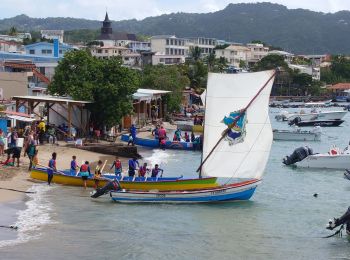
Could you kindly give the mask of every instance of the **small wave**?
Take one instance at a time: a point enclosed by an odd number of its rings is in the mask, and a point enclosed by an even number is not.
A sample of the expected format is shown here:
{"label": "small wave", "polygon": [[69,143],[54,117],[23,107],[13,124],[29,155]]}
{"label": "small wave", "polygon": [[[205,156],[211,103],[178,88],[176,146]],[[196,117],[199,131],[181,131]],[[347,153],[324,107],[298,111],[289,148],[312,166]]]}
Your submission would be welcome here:
{"label": "small wave", "polygon": [[150,156],[145,158],[145,159],[152,167],[156,164],[160,165],[165,164],[168,162],[170,155],[166,151],[159,149],[154,149],[152,155]]}
{"label": "small wave", "polygon": [[17,222],[13,225],[18,227],[18,237],[14,240],[8,240],[0,241],[0,248],[6,246],[14,245],[27,242],[27,241],[39,238],[41,235],[40,231],[43,225],[52,224],[54,223],[51,218],[50,213],[52,210],[52,203],[48,199],[46,195],[49,190],[53,189],[53,187],[47,185],[41,184],[34,184],[28,191],[36,192],[33,194],[28,194],[29,200],[25,203],[26,207],[24,210],[20,210],[17,214]]}

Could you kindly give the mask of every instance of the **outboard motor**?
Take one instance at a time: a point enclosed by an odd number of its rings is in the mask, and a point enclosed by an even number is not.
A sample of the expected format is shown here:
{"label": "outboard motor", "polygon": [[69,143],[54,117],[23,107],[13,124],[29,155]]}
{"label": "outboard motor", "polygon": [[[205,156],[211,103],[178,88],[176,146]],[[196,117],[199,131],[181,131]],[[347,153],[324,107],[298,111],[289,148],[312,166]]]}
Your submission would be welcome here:
{"label": "outboard motor", "polygon": [[305,147],[300,147],[294,150],[294,152],[289,156],[285,156],[287,157],[283,158],[283,163],[286,165],[290,165],[303,160],[304,159],[308,156],[313,154],[313,150],[309,147],[307,146],[303,146]]}
{"label": "outboard motor", "polygon": [[295,117],[294,119],[289,121],[288,123],[290,126],[293,125],[297,125],[301,122],[301,118],[299,117]]}
{"label": "outboard motor", "polygon": [[109,192],[110,191],[115,191],[120,190],[120,185],[118,181],[110,181],[112,182],[108,182],[105,186],[101,188],[96,188],[98,189],[90,193],[92,198],[97,198]]}
{"label": "outboard motor", "polygon": [[347,211],[339,218],[336,218],[330,219],[326,227],[327,229],[332,230],[337,227],[342,225],[346,225],[346,230],[347,234],[350,234],[350,206]]}

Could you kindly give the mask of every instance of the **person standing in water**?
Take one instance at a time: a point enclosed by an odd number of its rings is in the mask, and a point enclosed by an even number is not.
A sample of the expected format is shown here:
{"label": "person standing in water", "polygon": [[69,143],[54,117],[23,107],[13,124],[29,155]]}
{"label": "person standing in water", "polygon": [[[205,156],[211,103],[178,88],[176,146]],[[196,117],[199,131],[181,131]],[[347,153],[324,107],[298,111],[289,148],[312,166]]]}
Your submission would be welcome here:
{"label": "person standing in water", "polygon": [[147,168],[147,163],[144,163],[143,166],[142,165],[139,169],[139,177],[145,177],[147,172],[150,170]]}
{"label": "person standing in water", "polygon": [[120,162],[118,155],[110,168],[111,170],[114,166],[115,170],[115,173],[116,177],[120,177],[122,173],[122,165],[121,160]]}
{"label": "person standing in water", "polygon": [[74,156],[76,155],[72,156],[72,160],[70,164],[70,174],[74,176],[77,174],[77,171],[79,168],[76,161],[76,156]]}
{"label": "person standing in water", "polygon": [[159,177],[162,177],[163,171],[163,169],[160,169],[158,164],[156,164],[154,169],[152,169],[152,173],[151,177],[158,177],[159,172],[161,172],[161,176]]}
{"label": "person standing in water", "polygon": [[99,184],[100,179],[102,175],[102,170],[103,164],[101,160],[99,160],[97,165],[95,169],[94,177],[94,181],[95,183],[94,188],[97,189]]}
{"label": "person standing in water", "polygon": [[129,177],[133,177],[135,176],[135,172],[137,168],[138,166],[139,168],[139,164],[136,157],[133,157],[135,158],[129,160],[128,164],[129,168],[128,175],[129,173]]}
{"label": "person standing in water", "polygon": [[87,182],[88,178],[91,174],[89,163],[88,161],[84,161],[86,162],[82,165],[81,165],[80,169],[80,173],[84,184],[84,188],[85,190],[87,186]]}
{"label": "person standing in water", "polygon": [[159,140],[159,144],[161,147],[162,141],[163,140],[165,141],[167,136],[166,133],[166,131],[163,126],[161,126],[158,132]]}
{"label": "person standing in water", "polygon": [[57,154],[55,151],[53,154],[52,152],[52,157],[50,161],[49,162],[47,171],[48,175],[48,185],[50,185],[53,177],[54,172],[57,172],[56,163]]}

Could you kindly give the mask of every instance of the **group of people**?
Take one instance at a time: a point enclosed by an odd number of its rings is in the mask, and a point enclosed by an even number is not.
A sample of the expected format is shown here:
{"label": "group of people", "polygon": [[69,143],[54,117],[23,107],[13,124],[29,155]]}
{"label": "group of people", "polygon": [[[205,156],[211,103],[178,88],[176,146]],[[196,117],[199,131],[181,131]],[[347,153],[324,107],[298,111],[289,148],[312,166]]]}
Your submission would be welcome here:
{"label": "group of people", "polygon": [[185,140],[185,142],[190,142],[194,143],[196,139],[196,138],[193,132],[192,131],[190,136],[187,132],[185,132],[183,137],[181,134],[181,130],[179,129],[177,129],[174,134],[173,139],[173,141],[180,141]]}
{"label": "group of people", "polygon": [[134,157],[128,161],[128,173],[129,177],[135,177],[137,170],[138,172],[138,177],[146,177],[147,173],[151,172],[151,177],[155,178],[158,177],[162,177],[163,173],[163,169],[159,168],[159,165],[157,164],[154,165],[156,166],[152,169],[148,168],[146,161],[141,167],[136,157]]}
{"label": "group of people", "polygon": [[[77,162],[77,157],[74,155],[72,158],[70,165],[70,176],[76,176],[80,175],[83,181],[84,189],[86,189],[87,185],[87,181],[89,177],[93,177],[94,183],[94,188],[97,188],[102,177],[102,173],[105,166],[101,160],[99,160],[95,168],[94,174],[92,175],[89,161],[85,161],[80,167]],[[148,168],[147,162],[140,166],[136,156],[128,161],[128,177],[136,177],[136,172],[138,173],[138,177],[146,177],[149,172],[151,172],[151,177],[162,177],[163,169],[160,169],[157,163],[153,169]],[[64,173],[58,171],[56,166],[57,154],[55,151],[48,163],[47,171],[48,177],[48,184],[50,185],[52,181],[55,172],[59,173],[64,174]],[[122,164],[119,157],[115,157],[115,159],[110,167],[111,171],[114,167],[114,172],[116,177],[121,177],[123,169]]]}

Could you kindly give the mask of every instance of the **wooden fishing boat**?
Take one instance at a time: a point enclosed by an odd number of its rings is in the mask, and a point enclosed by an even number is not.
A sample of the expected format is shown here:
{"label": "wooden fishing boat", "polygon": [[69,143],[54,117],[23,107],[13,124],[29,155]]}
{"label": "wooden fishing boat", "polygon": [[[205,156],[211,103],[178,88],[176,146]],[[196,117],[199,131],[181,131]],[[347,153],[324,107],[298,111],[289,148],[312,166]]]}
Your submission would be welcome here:
{"label": "wooden fishing boat", "polygon": [[225,185],[215,188],[208,189],[179,191],[166,191],[162,192],[158,191],[156,192],[148,191],[150,192],[136,191],[122,191],[116,192],[114,191],[110,192],[110,196],[113,201],[127,203],[138,203],[142,202],[155,203],[197,203],[225,201],[240,200],[246,200],[250,199],[259,183],[260,183],[260,180],[255,179],[247,181]]}
{"label": "wooden fishing boat", "polygon": [[[200,151],[200,145],[195,143],[190,142],[174,141],[167,140],[165,144],[165,149],[189,150],[193,151],[196,150]],[[159,148],[159,140],[155,139],[143,138],[136,137],[133,144],[137,145],[152,148]],[[125,134],[121,136],[121,140],[127,143],[129,139],[129,135]]]}
{"label": "wooden fishing boat", "polygon": [[[208,82],[205,101],[206,107],[204,130],[204,143],[202,160],[197,172],[200,172],[200,176],[213,177],[218,177],[221,184],[217,187],[207,189],[175,191],[151,191],[145,192],[118,188],[117,182],[98,190],[91,195],[93,199],[108,193],[112,200],[117,202],[160,203],[199,203],[250,199],[261,180],[269,155],[272,143],[272,130],[268,110],[269,98],[275,75],[275,71],[262,71],[264,72],[233,74],[225,74],[209,73]],[[111,187],[112,191],[108,192],[107,187]]]}
{"label": "wooden fishing boat", "polygon": [[[119,177],[117,178],[120,183],[122,189],[128,189],[148,191],[149,190],[157,190],[161,191],[198,189],[202,189],[213,188],[218,186],[217,181],[216,183],[217,178],[213,177],[204,178],[198,179],[185,179],[181,177],[162,177],[156,178],[146,177]],[[52,183],[54,183],[71,186],[83,186],[83,179],[79,176],[71,175],[69,171],[64,171],[61,173],[54,173]],[[43,181],[47,182],[47,170],[43,168],[33,168],[30,175],[32,179]],[[102,179],[101,179],[98,186],[102,187],[108,183],[116,178],[116,176],[111,174],[104,174]],[[94,187],[95,183],[93,178],[88,178],[87,183],[87,187]]]}

